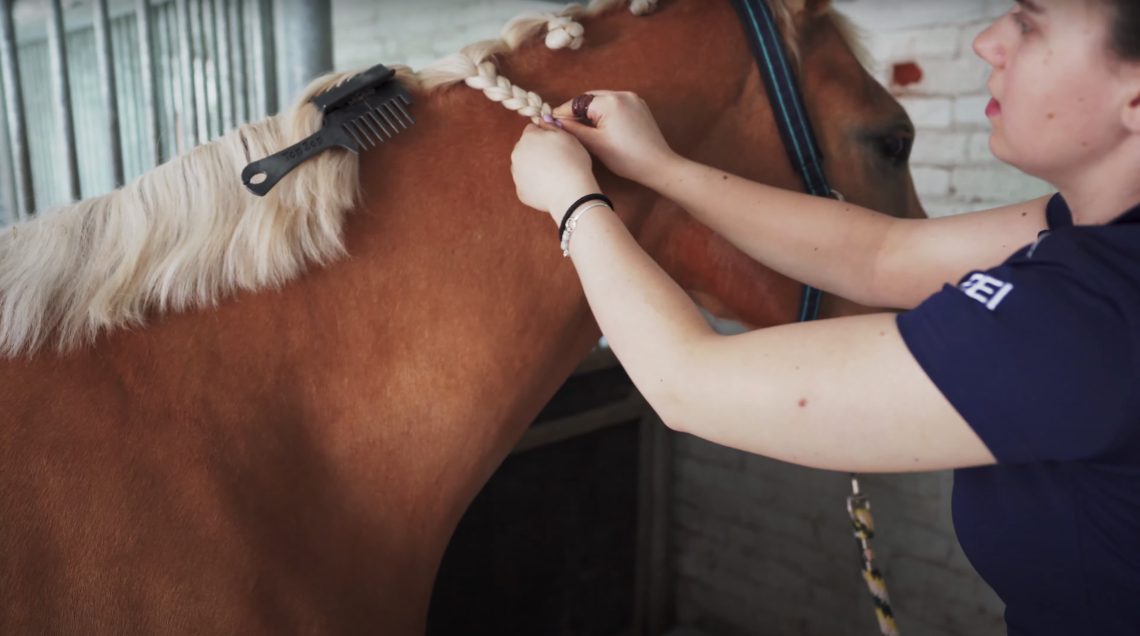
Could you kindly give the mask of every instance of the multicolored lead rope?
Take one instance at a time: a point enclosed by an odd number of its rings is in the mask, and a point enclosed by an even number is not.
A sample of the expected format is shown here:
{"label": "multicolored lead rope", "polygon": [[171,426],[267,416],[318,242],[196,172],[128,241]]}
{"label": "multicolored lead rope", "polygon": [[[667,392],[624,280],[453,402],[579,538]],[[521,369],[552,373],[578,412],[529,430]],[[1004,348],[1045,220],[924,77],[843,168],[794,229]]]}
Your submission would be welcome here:
{"label": "multicolored lead rope", "polygon": [[852,474],[852,486],[853,494],[847,498],[847,506],[861,560],[863,577],[871,593],[881,632],[884,636],[898,636],[899,632],[894,616],[884,578],[874,565],[874,554],[869,541],[874,538],[874,522],[868,498],[860,492],[859,482],[856,475]]}

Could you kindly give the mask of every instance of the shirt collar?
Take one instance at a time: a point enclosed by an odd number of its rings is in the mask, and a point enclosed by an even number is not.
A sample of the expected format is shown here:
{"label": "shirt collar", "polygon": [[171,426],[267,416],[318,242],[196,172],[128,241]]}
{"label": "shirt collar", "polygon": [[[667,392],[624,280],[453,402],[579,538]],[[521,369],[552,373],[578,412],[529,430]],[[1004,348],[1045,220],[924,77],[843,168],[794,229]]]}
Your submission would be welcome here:
{"label": "shirt collar", "polygon": [[[1048,201],[1046,212],[1047,223],[1050,230],[1073,226],[1071,210],[1062,195],[1058,193]],[[1136,205],[1105,225],[1133,223],[1140,223],[1140,205]]]}

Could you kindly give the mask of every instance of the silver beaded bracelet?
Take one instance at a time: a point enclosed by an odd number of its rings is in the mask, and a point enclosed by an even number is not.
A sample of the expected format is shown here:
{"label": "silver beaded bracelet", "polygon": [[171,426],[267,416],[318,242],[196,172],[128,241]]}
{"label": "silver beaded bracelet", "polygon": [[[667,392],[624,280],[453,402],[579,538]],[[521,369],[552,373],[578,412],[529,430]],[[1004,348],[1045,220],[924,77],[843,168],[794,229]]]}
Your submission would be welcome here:
{"label": "silver beaded bracelet", "polygon": [[570,257],[569,244],[571,235],[576,227],[579,219],[585,212],[598,207],[611,207],[603,202],[596,202],[591,204],[583,206],[573,212],[566,224],[566,228],[561,238],[561,246],[563,257]]}

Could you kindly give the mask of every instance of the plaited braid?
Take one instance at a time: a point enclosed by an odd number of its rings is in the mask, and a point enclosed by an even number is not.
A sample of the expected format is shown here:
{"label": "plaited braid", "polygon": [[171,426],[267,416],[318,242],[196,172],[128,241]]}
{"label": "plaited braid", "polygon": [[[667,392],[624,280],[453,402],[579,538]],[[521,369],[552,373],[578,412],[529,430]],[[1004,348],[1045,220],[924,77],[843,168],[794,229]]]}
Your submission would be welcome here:
{"label": "plaited braid", "polygon": [[537,124],[543,116],[552,114],[552,108],[538,95],[514,85],[506,78],[498,74],[496,66],[490,61],[485,61],[475,66],[477,72],[463,81],[469,86],[483,91],[488,98],[523,116],[529,117]]}
{"label": "plaited braid", "polygon": [[[499,74],[496,66],[487,54],[473,56],[462,52],[456,56],[466,59],[453,59],[450,63],[463,66],[466,72],[464,81],[468,86],[482,91],[491,100],[523,116],[528,117],[536,124],[542,121],[543,117],[551,115],[553,108],[535,93],[516,86],[507,78]],[[530,14],[516,18],[503,27],[502,41],[510,49],[515,49],[524,41],[545,30],[545,45],[551,49],[579,49],[584,43],[584,26],[576,19],[586,14],[586,10],[581,4],[571,4],[559,13]],[[659,0],[630,0],[629,10],[636,15],[646,15],[656,9]]]}

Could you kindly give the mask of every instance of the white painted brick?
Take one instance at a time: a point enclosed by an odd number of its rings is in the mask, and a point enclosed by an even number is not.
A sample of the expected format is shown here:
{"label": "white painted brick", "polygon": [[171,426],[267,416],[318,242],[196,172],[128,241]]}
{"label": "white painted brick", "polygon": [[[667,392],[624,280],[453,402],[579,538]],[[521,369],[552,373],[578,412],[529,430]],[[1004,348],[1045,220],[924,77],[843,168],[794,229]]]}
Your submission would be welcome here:
{"label": "white painted brick", "polygon": [[916,136],[910,160],[912,165],[950,165],[960,163],[968,158],[968,146],[971,136],[967,133],[936,131],[925,131]]}
{"label": "white painted brick", "polygon": [[908,94],[955,96],[964,93],[972,93],[984,90],[986,81],[989,76],[989,67],[979,59],[971,56],[945,60],[939,59],[925,59],[918,62],[924,73],[922,81],[906,88]]}
{"label": "white painted brick", "polygon": [[953,99],[945,97],[917,97],[903,96],[898,100],[905,109],[916,127],[923,128],[946,128],[951,124],[953,111]]}
{"label": "white painted brick", "polygon": [[952,171],[946,169],[930,167],[915,166],[910,169],[917,193],[922,197],[931,196],[944,196],[950,193]]}
{"label": "white painted brick", "polygon": [[988,130],[991,125],[985,113],[986,107],[992,96],[988,93],[958,96],[955,101],[953,107],[953,121],[958,124],[982,127]]}
{"label": "white painted brick", "polygon": [[991,133],[987,131],[982,133],[971,133],[968,145],[968,152],[967,159],[972,162],[991,162],[996,161],[990,147],[990,141]]}
{"label": "white painted brick", "polygon": [[960,28],[951,26],[928,29],[911,29],[902,31],[878,33],[872,36],[867,44],[869,51],[875,59],[883,63],[888,63],[911,60],[918,57],[927,58],[952,58],[959,54]]}
{"label": "white painted brick", "polygon": [[836,7],[851,18],[854,22],[864,28],[888,32],[921,27],[935,27],[958,24],[977,20],[977,16],[985,14],[988,8],[986,0],[955,0],[951,2],[935,2],[928,0],[912,0],[904,3],[884,0],[858,0],[850,2],[837,2]]}
{"label": "white painted brick", "polygon": [[981,33],[992,25],[993,20],[985,20],[963,25],[960,30],[959,39],[959,49],[963,55],[977,56],[974,50],[974,42]]}
{"label": "white painted brick", "polygon": [[923,207],[929,218],[938,218],[958,214],[965,211],[965,204],[956,198],[950,197],[936,197],[928,196],[922,198]]}
{"label": "white painted brick", "polygon": [[953,173],[953,191],[970,197],[1016,201],[1040,197],[1053,191],[1049,185],[1035,179],[1028,178],[1014,168],[1003,164],[993,164],[993,166],[961,168]]}

